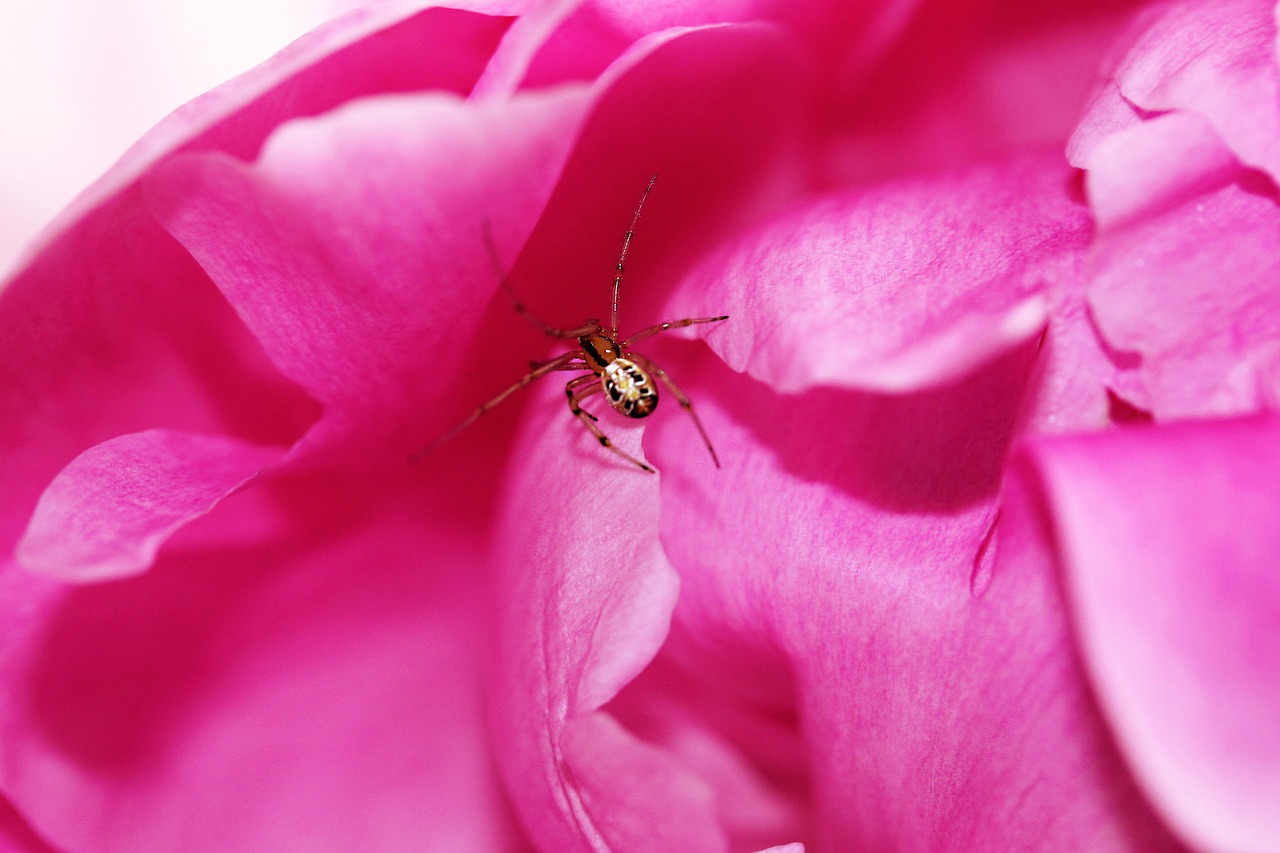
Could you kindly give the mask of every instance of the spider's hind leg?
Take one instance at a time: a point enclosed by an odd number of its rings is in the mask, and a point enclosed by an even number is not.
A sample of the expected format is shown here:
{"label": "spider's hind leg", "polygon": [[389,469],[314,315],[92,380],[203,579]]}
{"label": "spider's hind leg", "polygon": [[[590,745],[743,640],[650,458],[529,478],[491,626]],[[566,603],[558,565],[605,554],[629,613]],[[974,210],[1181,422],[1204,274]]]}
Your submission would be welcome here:
{"label": "spider's hind leg", "polygon": [[596,416],[582,409],[580,402],[584,398],[603,391],[598,377],[593,374],[570,380],[566,385],[566,394],[571,411],[597,439],[602,446],[643,470],[650,473],[656,473],[655,469],[615,446],[598,425]]}
{"label": "spider's hind leg", "polygon": [[675,397],[683,409],[689,414],[702,438],[717,468],[721,467],[715,450],[707,433],[690,400],[664,370],[650,359],[644,356],[634,353],[628,353],[627,357],[638,363],[647,371],[662,381]]}

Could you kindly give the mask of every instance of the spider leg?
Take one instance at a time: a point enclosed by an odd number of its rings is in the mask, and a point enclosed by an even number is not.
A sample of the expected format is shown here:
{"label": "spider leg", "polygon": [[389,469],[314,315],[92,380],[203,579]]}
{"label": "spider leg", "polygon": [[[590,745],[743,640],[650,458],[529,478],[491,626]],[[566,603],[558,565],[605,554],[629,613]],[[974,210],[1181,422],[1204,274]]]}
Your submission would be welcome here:
{"label": "spider leg", "polygon": [[690,415],[708,450],[717,468],[721,467],[717,455],[705,429],[694,409],[691,401],[665,371],[650,359],[639,354],[629,353],[627,357],[638,363],[651,374],[655,374],[666,386],[676,398],[684,410]]}
{"label": "spider leg", "polygon": [[728,319],[728,315],[714,317],[702,318],[689,318],[667,322],[655,325],[635,333],[620,344],[624,351],[628,346],[655,336],[670,329],[683,328],[691,325],[718,322]]}
{"label": "spider leg", "polygon": [[587,428],[595,436],[602,446],[645,471],[651,473],[656,473],[654,469],[614,445],[596,423],[597,418],[581,408],[580,403],[581,399],[596,393],[600,393],[604,390],[598,380],[588,384],[581,381],[585,379],[596,380],[597,376],[593,375],[572,380],[566,385],[566,394],[571,411]]}
{"label": "spider leg", "polygon": [[[580,356],[578,362],[572,362],[561,365],[553,369],[562,371],[577,370],[590,370],[590,368]],[[531,360],[529,363],[529,368],[534,371],[558,359],[551,359],[549,360]]]}
{"label": "spider leg", "polygon": [[615,270],[611,316],[611,337],[616,340],[618,332],[619,320],[619,292],[624,270],[626,256],[644,203],[653,187],[657,177],[656,172],[650,179],[642,194],[629,227],[625,233],[623,245]]}
{"label": "spider leg", "polygon": [[[599,377],[594,372],[571,380],[566,385],[566,393],[572,399],[588,396],[595,391],[584,390],[582,394],[577,393],[579,389],[585,389],[592,385],[598,385]],[[584,409],[574,412],[593,421],[598,421],[598,417]]]}
{"label": "spider leg", "polygon": [[474,422],[485,413],[498,405],[516,391],[530,384],[540,377],[557,370],[570,369],[568,365],[572,359],[579,357],[579,349],[564,353],[532,370],[518,381],[478,407],[459,423],[410,456],[410,461],[416,461],[432,452]]}
{"label": "spider leg", "polygon": [[551,326],[532,313],[516,296],[513,285],[505,272],[493,241],[490,225],[487,220],[482,223],[482,236],[493,268],[498,277],[503,290],[510,299],[517,313],[547,335],[559,338],[577,338],[600,331],[599,321],[592,318],[577,328],[562,329]]}

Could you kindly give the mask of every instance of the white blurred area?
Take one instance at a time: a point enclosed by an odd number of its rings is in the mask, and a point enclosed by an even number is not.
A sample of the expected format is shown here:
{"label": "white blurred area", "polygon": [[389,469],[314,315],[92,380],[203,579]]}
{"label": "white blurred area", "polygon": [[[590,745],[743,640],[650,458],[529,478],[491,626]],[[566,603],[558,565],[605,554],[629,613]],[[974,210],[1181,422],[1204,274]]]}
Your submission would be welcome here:
{"label": "white blurred area", "polygon": [[27,241],[83,188],[101,174],[136,139],[177,106],[262,61],[299,36],[328,19],[364,3],[357,0],[123,0],[0,0],[0,275],[12,270],[13,261]]}

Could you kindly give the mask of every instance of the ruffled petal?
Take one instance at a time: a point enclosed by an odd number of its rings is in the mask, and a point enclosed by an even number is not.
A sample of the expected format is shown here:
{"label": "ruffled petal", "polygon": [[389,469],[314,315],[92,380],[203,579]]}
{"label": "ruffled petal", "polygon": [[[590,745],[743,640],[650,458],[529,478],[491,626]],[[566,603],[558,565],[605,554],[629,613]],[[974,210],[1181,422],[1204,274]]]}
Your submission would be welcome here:
{"label": "ruffled petal", "polygon": [[1246,176],[1127,228],[1101,235],[1090,259],[1089,303],[1104,338],[1114,350],[1130,354],[1126,368],[1143,395],[1136,402],[1163,418],[1248,412],[1280,403],[1280,290],[1275,284],[1280,273],[1280,208],[1273,188]]}
{"label": "ruffled petal", "polygon": [[1056,156],[1031,157],[969,169],[948,176],[897,182],[843,193],[809,203],[734,239],[684,282],[680,310],[696,315],[729,314],[731,319],[710,338],[727,363],[787,393],[821,386],[902,392],[949,383],[1040,333],[1046,323],[1047,288],[1075,283],[1074,268],[1091,233],[1085,210],[1070,192],[1068,171]]}
{"label": "ruffled petal", "polygon": [[1196,849],[1220,851],[1273,851],[1280,836],[1280,733],[1275,724],[1280,708],[1275,674],[1280,671],[1280,584],[1273,566],[1280,539],[1280,421],[1271,416],[1120,431],[1104,435],[1039,442],[1029,446],[1022,472],[1027,490],[1044,516],[1042,535],[1067,574],[1084,654],[1109,720],[1146,791],[1168,819]]}
{"label": "ruffled petal", "polygon": [[1265,171],[1275,182],[1280,176],[1280,71],[1277,67],[1273,4],[1260,0],[1160,3],[1139,17],[1107,84],[1099,90],[1068,144],[1072,162],[1088,170],[1089,198],[1103,229],[1148,216],[1158,216],[1185,200],[1235,179],[1243,165]]}
{"label": "ruffled petal", "polygon": [[[390,0],[354,12],[316,31],[258,68],[183,107],[144,138],[52,224],[9,279],[0,285],[0,336],[6,350],[0,365],[0,466],[5,484],[0,490],[0,541],[6,554],[25,529],[38,498],[52,478],[83,450],[122,435],[158,428],[227,435],[255,444],[291,444],[315,421],[316,405],[280,376],[192,258],[147,212],[137,180],[174,152],[214,149],[249,158],[281,120],[325,111],[349,99],[374,92],[431,87],[463,92],[471,88],[508,21],[456,10],[422,10],[422,3]],[[445,46],[435,50],[419,49],[428,40]]]}
{"label": "ruffled petal", "polygon": [[1280,71],[1277,67],[1275,4],[1266,0],[1185,0],[1153,8],[1148,14],[1142,30],[1114,74],[1120,93],[1131,103],[1148,112],[1179,110],[1194,113],[1209,123],[1233,154],[1245,164],[1266,171],[1274,181],[1280,181]]}
{"label": "ruffled petal", "polygon": [[210,512],[225,497],[237,491],[283,457],[284,449],[254,446],[223,437],[198,435],[170,430],[158,430],[119,437],[95,446],[72,461],[44,491],[15,555],[23,567],[66,580],[93,581],[131,575],[148,568],[163,542],[183,525]]}
{"label": "ruffled petal", "polygon": [[[1176,847],[1148,810],[1114,749],[1080,670],[1050,563],[1037,562],[991,571],[991,543],[1003,459],[1033,355],[1031,345],[945,388],[895,398],[822,389],[788,397],[715,365],[681,374],[721,452],[724,470],[708,470],[687,425],[672,417],[646,431],[646,448],[662,469],[662,542],[683,583],[672,636],[688,638],[670,654],[711,691],[719,691],[775,720],[793,683],[796,716],[801,719],[819,843],[826,849],[1163,850]],[[746,754],[774,748],[774,739],[743,739]],[[768,675],[770,660],[794,674],[790,680]]]}
{"label": "ruffled petal", "polygon": [[326,405],[326,417],[307,440],[324,445],[337,437],[364,433],[366,456],[380,452],[387,432],[400,440],[394,451],[402,460],[426,432],[418,423],[413,435],[404,435],[406,413],[465,363],[456,339],[458,329],[474,329],[492,291],[475,285],[498,276],[484,250],[483,233],[491,211],[500,216],[491,227],[501,237],[536,218],[587,101],[581,89],[482,107],[437,94],[368,100],[318,120],[292,125],[277,133],[255,167],[215,155],[178,159],[147,186],[153,209],[218,284],[280,370]]}
{"label": "ruffled petal", "polygon": [[[325,418],[306,439],[311,450],[346,442],[364,458],[400,461],[464,416],[523,372],[513,368],[543,354],[547,342],[513,313],[498,284],[515,246],[529,242],[509,276],[521,299],[550,322],[570,327],[581,324],[591,303],[605,302],[618,249],[617,236],[652,170],[661,168],[674,202],[654,202],[645,212],[646,238],[658,244],[690,208],[679,193],[691,194],[694,223],[715,213],[704,200],[720,187],[778,148],[786,112],[743,145],[736,135],[758,124],[759,102],[744,110],[731,96],[744,85],[759,83],[762,102],[784,104],[795,78],[770,71],[788,55],[786,43],[770,28],[748,25],[669,33],[640,45],[594,88],[564,87],[503,100],[468,102],[437,95],[367,100],[320,119],[281,129],[253,167],[214,155],[177,159],[147,185],[155,211],[218,283],[280,369],[326,404]],[[628,277],[626,316],[638,316],[662,294],[655,286],[633,287],[649,278],[638,263]],[[651,123],[659,109],[680,113],[680,124]],[[628,164],[616,156],[621,135],[628,137]],[[485,230],[491,230],[497,258],[487,253]],[[659,255],[681,256],[677,246]]]}

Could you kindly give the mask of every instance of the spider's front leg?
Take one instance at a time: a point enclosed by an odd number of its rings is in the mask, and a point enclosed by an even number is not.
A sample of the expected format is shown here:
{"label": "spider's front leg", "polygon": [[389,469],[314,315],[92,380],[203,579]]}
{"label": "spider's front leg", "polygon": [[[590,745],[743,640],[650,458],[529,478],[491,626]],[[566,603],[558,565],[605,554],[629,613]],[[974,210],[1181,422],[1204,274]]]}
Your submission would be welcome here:
{"label": "spider's front leg", "polygon": [[598,375],[591,374],[570,380],[566,385],[566,394],[569,407],[573,413],[597,439],[602,446],[643,470],[650,473],[656,473],[655,469],[615,446],[597,424],[597,417],[581,408],[580,402],[584,398],[603,391]]}
{"label": "spider's front leg", "polygon": [[642,330],[622,341],[620,345],[624,351],[629,347],[639,342],[650,338],[669,330],[687,327],[692,325],[719,322],[728,319],[728,315],[702,318],[688,318],[660,323]]}
{"label": "spider's front leg", "polygon": [[416,461],[429,454],[476,421],[487,412],[507,399],[510,395],[545,375],[558,370],[571,370],[582,369],[575,365],[575,360],[581,360],[580,350],[573,350],[540,364],[519,380],[474,410],[462,421],[410,456],[410,461]]}

